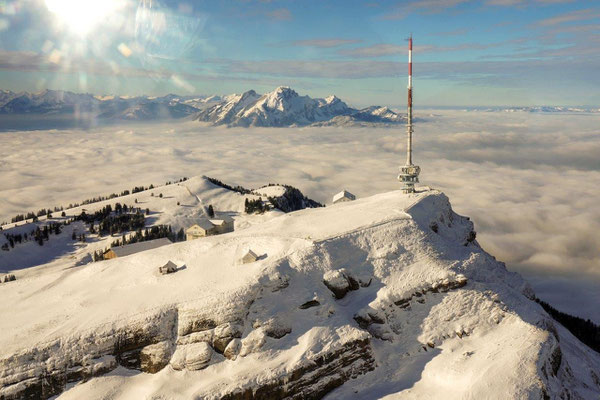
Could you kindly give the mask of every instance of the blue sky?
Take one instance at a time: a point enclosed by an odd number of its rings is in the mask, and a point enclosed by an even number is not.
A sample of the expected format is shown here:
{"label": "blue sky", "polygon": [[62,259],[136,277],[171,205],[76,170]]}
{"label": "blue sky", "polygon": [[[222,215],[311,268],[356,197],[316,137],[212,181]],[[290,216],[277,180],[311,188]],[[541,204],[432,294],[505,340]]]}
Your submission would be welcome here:
{"label": "blue sky", "polygon": [[252,89],[265,93],[280,85],[291,86],[302,94],[321,97],[334,93],[355,107],[374,104],[403,107],[406,99],[406,38],[411,32],[415,38],[414,65],[415,102],[417,106],[508,105],[600,105],[600,4],[594,1],[544,0],[514,0],[334,1],[248,0],[226,1],[78,0],[0,0],[0,89],[36,91],[50,88],[109,95],[224,94]]}

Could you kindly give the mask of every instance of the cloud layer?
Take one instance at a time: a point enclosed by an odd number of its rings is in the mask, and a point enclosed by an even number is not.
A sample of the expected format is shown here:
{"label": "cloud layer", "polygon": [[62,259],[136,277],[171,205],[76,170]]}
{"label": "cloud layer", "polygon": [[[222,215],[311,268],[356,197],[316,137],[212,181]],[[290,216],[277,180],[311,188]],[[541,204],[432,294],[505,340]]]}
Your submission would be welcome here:
{"label": "cloud layer", "polygon": [[[600,115],[441,111],[430,114],[420,112],[415,137],[415,160],[422,168],[421,183],[441,189],[448,194],[457,212],[473,218],[482,246],[513,269],[527,274],[540,295],[566,311],[600,320],[600,298],[589,294],[600,292],[600,137]],[[254,186],[275,182],[293,184],[318,201],[329,202],[332,195],[345,187],[360,197],[399,188],[396,178],[398,165],[404,161],[404,129],[328,128],[283,129],[234,129],[207,127],[194,121],[160,124],[94,128],[88,131],[37,131],[0,133],[3,145],[0,149],[0,221],[20,212],[73,202],[142,184],[161,183],[169,179],[205,174],[233,183]]]}

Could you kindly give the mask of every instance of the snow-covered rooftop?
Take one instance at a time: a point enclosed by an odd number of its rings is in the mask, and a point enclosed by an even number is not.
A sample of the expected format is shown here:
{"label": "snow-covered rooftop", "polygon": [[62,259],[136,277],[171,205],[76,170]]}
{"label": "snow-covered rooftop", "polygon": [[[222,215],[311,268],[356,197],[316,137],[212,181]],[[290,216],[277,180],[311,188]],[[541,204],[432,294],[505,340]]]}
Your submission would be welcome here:
{"label": "snow-covered rooftop", "polygon": [[173,243],[167,238],[160,238],[157,239],[135,243],[122,246],[112,247],[111,249],[118,257],[122,257],[148,250],[171,244]]}

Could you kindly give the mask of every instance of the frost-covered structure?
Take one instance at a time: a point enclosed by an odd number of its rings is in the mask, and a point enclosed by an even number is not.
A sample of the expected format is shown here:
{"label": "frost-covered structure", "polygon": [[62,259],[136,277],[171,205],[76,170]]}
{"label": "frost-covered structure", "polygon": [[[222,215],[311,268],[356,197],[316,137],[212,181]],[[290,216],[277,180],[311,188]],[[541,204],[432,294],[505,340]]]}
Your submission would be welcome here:
{"label": "frost-covered structure", "polygon": [[332,200],[333,204],[339,203],[341,202],[352,201],[356,199],[355,195],[345,190],[344,190],[334,195]]}
{"label": "frost-covered structure", "polygon": [[[423,191],[408,197],[397,191],[352,201],[341,207],[314,208],[282,215],[223,236],[210,236],[201,240],[182,242],[113,260],[38,274],[0,288],[0,398],[47,398],[58,394],[60,399],[192,398],[215,399],[326,398],[331,399],[364,398],[494,398],[501,399],[594,398],[600,390],[600,356],[578,341],[532,300],[532,291],[518,274],[510,272],[476,243],[472,221],[453,212],[446,196],[437,191]],[[246,266],[238,264],[239,256],[250,247],[270,255]],[[170,260],[187,266],[166,279],[154,269]]]}

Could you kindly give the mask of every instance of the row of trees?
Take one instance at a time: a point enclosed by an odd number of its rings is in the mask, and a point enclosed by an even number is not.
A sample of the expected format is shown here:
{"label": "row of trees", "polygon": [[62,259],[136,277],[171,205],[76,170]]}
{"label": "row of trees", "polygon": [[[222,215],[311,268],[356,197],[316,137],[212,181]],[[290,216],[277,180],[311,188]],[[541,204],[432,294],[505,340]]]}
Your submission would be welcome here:
{"label": "row of trees", "polygon": [[536,298],[536,300],[548,314],[571,332],[576,337],[582,342],[597,352],[600,352],[600,326],[595,324],[589,319],[585,320],[585,319],[561,312],[542,300]]}
{"label": "row of trees", "polygon": [[57,235],[61,233],[63,225],[68,225],[68,220],[63,223],[57,223],[53,222],[42,227],[37,227],[29,232],[15,234],[3,233],[8,242],[2,245],[1,249],[8,252],[10,248],[14,248],[16,244],[19,244],[33,240],[41,246],[43,246],[44,241],[48,241],[51,233]]}
{"label": "row of trees", "polygon": [[214,184],[229,190],[237,192],[241,194],[251,194],[252,190],[247,189],[239,185],[235,186],[230,186],[215,178],[204,176],[205,179]]}
{"label": "row of trees", "polygon": [[[83,211],[76,219],[88,224],[90,233],[97,233],[102,236],[109,234],[122,233],[128,231],[134,231],[145,227],[145,218],[140,208],[135,208],[125,204],[116,203],[113,211],[112,205],[107,205],[92,214],[87,214]],[[146,209],[146,214],[149,214],[149,209]],[[98,222],[96,229],[96,222]]]}
{"label": "row of trees", "polygon": [[[37,218],[41,216],[46,216],[49,218],[53,217],[52,216],[52,211],[49,209],[42,209],[37,212],[38,213],[30,212],[26,213],[28,214],[19,214],[12,218],[11,217],[11,222],[13,223],[22,221],[28,219],[32,219],[34,223],[35,222],[39,219]],[[56,212],[61,211],[64,209],[61,207],[55,207],[54,210]]]}
{"label": "row of trees", "polygon": [[245,212],[249,214],[256,213],[261,213],[261,214],[269,210],[270,209],[268,205],[263,202],[262,199],[257,199],[255,200],[246,198],[245,201]]}

